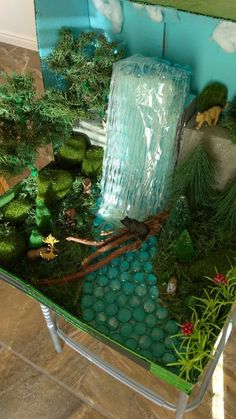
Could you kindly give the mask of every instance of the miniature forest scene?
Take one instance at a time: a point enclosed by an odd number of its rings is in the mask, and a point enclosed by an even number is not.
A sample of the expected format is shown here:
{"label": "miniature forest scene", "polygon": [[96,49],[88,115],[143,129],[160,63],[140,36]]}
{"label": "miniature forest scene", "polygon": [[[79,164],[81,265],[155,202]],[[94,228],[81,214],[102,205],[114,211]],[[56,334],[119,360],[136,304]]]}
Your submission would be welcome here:
{"label": "miniature forest scene", "polygon": [[[178,380],[186,381],[190,387],[196,383],[212,355],[215,343],[227,319],[236,297],[236,173],[235,168],[236,144],[236,99],[224,81],[207,82],[195,95],[191,84],[196,82],[194,69],[186,63],[181,65],[154,54],[131,53],[131,46],[125,44],[122,34],[114,36],[100,31],[75,31],[66,27],[60,27],[54,44],[47,56],[41,55],[46,80],[54,80],[55,88],[46,88],[43,96],[38,97],[31,75],[4,74],[0,89],[0,177],[7,179],[22,172],[28,166],[31,174],[0,197],[0,269],[19,279],[77,319],[88,332],[107,339],[149,363],[156,364]],[[80,129],[80,123],[85,119],[104,127],[105,147],[100,146]],[[52,146],[53,160],[39,171],[35,163],[39,147]],[[135,14],[147,12],[129,4]],[[221,156],[219,150],[226,150]]]}

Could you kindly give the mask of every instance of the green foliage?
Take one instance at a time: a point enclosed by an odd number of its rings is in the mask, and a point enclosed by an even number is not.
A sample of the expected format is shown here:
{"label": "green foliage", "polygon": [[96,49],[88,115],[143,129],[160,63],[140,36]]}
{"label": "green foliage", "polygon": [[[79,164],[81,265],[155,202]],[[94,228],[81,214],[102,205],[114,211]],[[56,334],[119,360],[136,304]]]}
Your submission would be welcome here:
{"label": "green foliage", "polygon": [[198,280],[199,277],[206,276],[214,276],[218,272],[226,273],[230,269],[236,258],[236,251],[224,249],[220,249],[214,251],[204,258],[198,259],[193,262],[190,267],[190,274],[193,279]]}
{"label": "green foliage", "polygon": [[43,236],[39,231],[38,229],[34,228],[33,228],[30,235],[29,240],[29,248],[34,249],[36,249],[44,245],[45,245],[43,241],[44,237]]}
{"label": "green foliage", "polygon": [[67,28],[62,28],[59,33],[57,44],[47,59],[48,66],[58,75],[63,76],[67,84],[67,89],[65,95],[72,106],[76,107],[77,111],[80,116],[85,116],[90,117],[93,115],[103,117],[106,109],[113,63],[123,57],[124,53],[119,49],[116,41],[108,41],[104,35],[93,32],[81,32],[78,38],[74,37],[71,30]]}
{"label": "green foliage", "polygon": [[36,198],[37,194],[37,177],[33,176],[29,176],[28,178],[24,179],[21,183],[21,191],[19,196],[23,199],[28,198],[32,199],[32,200]]}
{"label": "green foliage", "polygon": [[223,84],[218,82],[212,82],[207,85],[199,95],[197,99],[196,105],[197,111],[202,112],[209,109],[214,106],[218,106],[225,107],[225,106],[227,102],[228,91],[227,87]]}
{"label": "green foliage", "polygon": [[180,350],[176,348],[176,352],[179,358],[177,362],[171,363],[168,365],[180,367],[180,372],[179,376],[193,383],[196,383],[206,364],[212,357],[212,351],[218,335],[223,327],[230,309],[236,298],[236,277],[235,272],[232,268],[227,275],[227,285],[213,285],[204,290],[204,294],[202,298],[196,298],[197,302],[194,307],[191,308],[192,312],[191,321],[194,327],[193,333],[187,336],[180,335],[182,339]]}
{"label": "green foliage", "polygon": [[235,200],[236,194],[236,178],[220,196],[215,200],[216,216],[215,218],[218,223],[222,225],[224,229],[228,230],[234,236],[236,232],[236,198]]}
{"label": "green foliage", "polygon": [[58,92],[48,91],[43,97],[39,99],[31,76],[14,73],[9,75],[5,73],[0,73],[3,77],[4,81],[0,86],[0,174],[7,176],[15,175],[23,171],[27,165],[33,165],[36,157],[37,149],[41,146],[51,142],[56,143],[63,140],[67,136],[71,130],[75,116],[69,109],[66,101]]}
{"label": "green foliage", "polygon": [[220,125],[223,127],[228,129],[229,130],[230,138],[232,142],[232,143],[236,144],[236,119],[234,119],[227,113],[224,115],[223,115],[220,121]]}
{"label": "green foliage", "polygon": [[41,233],[45,234],[46,235],[52,232],[52,216],[50,211],[43,200],[41,199],[37,199],[36,202],[36,210],[35,219],[36,225]]}
{"label": "green foliage", "polygon": [[190,214],[187,200],[185,196],[180,196],[172,207],[167,222],[165,226],[165,230],[171,237],[175,237],[179,236],[184,229],[188,226],[190,219]]}
{"label": "green foliage", "polygon": [[174,172],[172,182],[172,200],[176,200],[182,195],[186,196],[190,205],[194,208],[200,209],[210,205],[215,185],[213,164],[209,156],[201,143],[193,150],[193,151],[190,155]]}
{"label": "green foliage", "polygon": [[63,198],[67,194],[71,187],[73,182],[73,178],[69,172],[63,170],[59,170],[48,168],[46,168],[39,173],[37,181],[38,190],[38,194],[39,198],[43,199],[49,204],[53,204],[54,201]]}
{"label": "green foliage", "polygon": [[82,161],[84,157],[87,146],[87,144],[85,138],[81,137],[72,137],[61,147],[58,153],[58,162],[62,167],[67,168],[72,168],[78,166]]}
{"label": "green foliage", "polygon": [[26,245],[24,237],[20,234],[15,232],[9,232],[9,234],[4,236],[0,236],[0,266],[7,268],[12,268],[16,263],[22,259],[25,253],[26,249]]}
{"label": "green foliage", "polygon": [[92,146],[85,154],[85,156],[82,163],[82,172],[87,176],[97,176],[101,173],[102,169],[103,157],[103,149],[102,147]]}
{"label": "green foliage", "polygon": [[193,257],[195,253],[192,240],[190,235],[188,231],[184,230],[176,241],[174,247],[174,249],[175,255],[180,262],[188,262]]}
{"label": "green foliage", "polygon": [[27,201],[17,198],[9,203],[4,209],[4,221],[14,225],[22,224],[26,218],[30,209],[31,205]]}

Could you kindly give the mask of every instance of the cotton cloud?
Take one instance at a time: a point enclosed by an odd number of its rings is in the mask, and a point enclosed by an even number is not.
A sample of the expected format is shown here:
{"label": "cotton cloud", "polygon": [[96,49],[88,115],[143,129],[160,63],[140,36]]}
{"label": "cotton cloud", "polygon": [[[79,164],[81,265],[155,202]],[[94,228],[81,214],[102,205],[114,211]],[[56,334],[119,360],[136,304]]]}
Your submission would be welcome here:
{"label": "cotton cloud", "polygon": [[224,21],[217,25],[217,26],[214,31],[211,39],[215,41],[223,50],[229,53],[233,53],[236,52],[236,23]]}
{"label": "cotton cloud", "polygon": [[93,0],[93,2],[97,10],[104,16],[112,23],[113,33],[117,33],[121,32],[123,21],[123,12],[120,0]]}
{"label": "cotton cloud", "polygon": [[133,3],[134,8],[139,9],[145,9],[147,13],[151,20],[156,21],[154,22],[161,23],[163,20],[163,16],[161,8],[157,6],[144,5],[136,3]]}

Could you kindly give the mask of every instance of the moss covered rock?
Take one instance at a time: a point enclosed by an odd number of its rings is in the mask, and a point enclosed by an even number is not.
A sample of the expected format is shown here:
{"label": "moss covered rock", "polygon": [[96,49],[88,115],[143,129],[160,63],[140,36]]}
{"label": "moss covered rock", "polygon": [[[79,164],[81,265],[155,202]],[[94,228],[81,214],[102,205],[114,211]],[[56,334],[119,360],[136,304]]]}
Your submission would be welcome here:
{"label": "moss covered rock", "polygon": [[224,249],[220,249],[210,254],[206,257],[197,260],[192,263],[190,268],[190,272],[191,276],[197,279],[206,276],[213,278],[217,271],[223,273],[225,273],[230,270],[232,266],[236,266],[236,251]]}
{"label": "moss covered rock", "polygon": [[58,156],[58,162],[62,168],[71,168],[75,167],[81,163],[84,157],[87,147],[87,143],[85,138],[81,136],[82,137],[78,136],[78,137],[71,138],[63,145],[59,151]]}
{"label": "moss covered rock", "polygon": [[10,268],[18,263],[24,255],[26,251],[26,242],[24,236],[18,233],[12,233],[5,237],[0,237],[0,264],[1,266],[6,268]]}
{"label": "moss covered rock", "polygon": [[227,87],[223,84],[218,82],[212,82],[214,83],[209,83],[202,91],[197,98],[196,107],[198,112],[204,112],[204,111],[209,109],[214,106],[226,107],[228,91]]}
{"label": "moss covered rock", "polygon": [[18,225],[24,222],[28,215],[29,210],[31,206],[27,201],[20,199],[16,199],[12,201],[4,208],[4,221],[9,223],[13,225]]}
{"label": "moss covered rock", "polygon": [[82,163],[82,172],[87,176],[96,176],[100,174],[102,170],[103,156],[103,151],[102,147],[96,147],[94,146],[89,149],[85,154],[85,156]]}
{"label": "moss covered rock", "polygon": [[52,232],[52,226],[53,226],[51,213],[50,211],[43,200],[37,198],[36,203],[36,213],[35,218],[36,224],[40,232],[46,235],[47,234],[51,232]]}
{"label": "moss covered rock", "polygon": [[38,197],[44,200],[49,203],[53,203],[53,202],[62,198],[67,194],[71,187],[73,183],[73,179],[70,173],[63,170],[48,169],[41,171],[37,179],[38,189]]}

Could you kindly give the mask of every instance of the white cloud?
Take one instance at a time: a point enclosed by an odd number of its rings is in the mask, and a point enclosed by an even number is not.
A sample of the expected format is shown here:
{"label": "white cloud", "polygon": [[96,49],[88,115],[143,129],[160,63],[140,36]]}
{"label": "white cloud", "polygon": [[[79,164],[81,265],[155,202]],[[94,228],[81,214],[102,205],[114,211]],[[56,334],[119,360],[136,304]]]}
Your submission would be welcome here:
{"label": "white cloud", "polygon": [[156,21],[154,22],[161,23],[163,20],[163,16],[161,7],[148,5],[145,5],[137,3],[133,3],[133,7],[140,10],[141,9],[145,9],[147,13],[151,20]]}
{"label": "white cloud", "polygon": [[117,33],[121,32],[123,21],[123,12],[120,0],[93,0],[93,2],[97,10],[104,16],[112,23],[113,33]]}
{"label": "white cloud", "polygon": [[215,41],[223,50],[229,53],[233,53],[236,52],[236,23],[234,22],[228,22],[224,21],[220,23],[219,23],[215,29],[214,31],[211,39]]}

